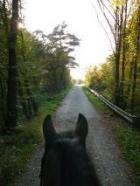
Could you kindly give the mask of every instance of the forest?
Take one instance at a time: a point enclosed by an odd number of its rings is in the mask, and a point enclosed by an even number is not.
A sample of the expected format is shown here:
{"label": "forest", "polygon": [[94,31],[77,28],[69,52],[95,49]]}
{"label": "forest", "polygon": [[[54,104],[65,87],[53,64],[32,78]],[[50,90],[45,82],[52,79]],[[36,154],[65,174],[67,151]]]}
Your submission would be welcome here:
{"label": "forest", "polygon": [[10,1],[0,1],[0,119],[0,132],[7,133],[15,129],[21,119],[30,119],[38,113],[39,101],[40,94],[43,94],[43,92],[47,92],[51,94],[58,92],[65,88],[71,84],[70,68],[77,66],[75,59],[72,54],[74,48],[80,44],[80,40],[76,36],[72,34],[67,31],[67,24],[63,22],[62,24],[56,26],[51,33],[47,35],[40,30],[36,30],[35,32],[31,33],[24,28],[19,27],[21,26],[23,20],[20,12],[22,11],[21,5],[19,0],[13,0],[11,5]]}
{"label": "forest", "polygon": [[[118,106],[127,111],[133,114],[139,115],[140,113],[140,52],[140,0],[126,0],[122,1],[116,0],[113,5],[111,1],[97,0],[100,11],[101,13],[97,12],[97,17],[99,20],[99,15],[102,14],[109,29],[109,33],[107,33],[107,36],[110,41],[110,44],[112,48],[112,54],[108,56],[105,62],[100,65],[96,66],[90,66],[86,74],[85,81],[88,86],[96,90],[102,94],[108,99]],[[104,25],[101,23],[103,28],[105,29]]]}

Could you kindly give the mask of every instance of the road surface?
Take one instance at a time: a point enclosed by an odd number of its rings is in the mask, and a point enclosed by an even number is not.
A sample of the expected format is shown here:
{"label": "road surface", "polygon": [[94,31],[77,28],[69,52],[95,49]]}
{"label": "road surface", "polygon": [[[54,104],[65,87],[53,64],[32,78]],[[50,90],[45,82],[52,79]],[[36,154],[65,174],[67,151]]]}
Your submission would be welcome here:
{"label": "road surface", "polygon": [[[75,85],[71,90],[62,103],[53,117],[54,123],[55,123],[55,127],[58,132],[62,131],[66,131],[75,128],[75,124],[79,113],[84,114],[88,121],[89,127],[89,131],[87,139],[87,148],[90,156],[97,169],[98,174],[100,179],[103,186],[130,186],[135,185],[131,182],[129,174],[130,174],[129,167],[125,161],[121,159],[121,154],[117,146],[112,134],[111,130],[105,125],[103,117],[97,111],[94,107],[88,100],[83,91],[81,87]],[[17,180],[16,186],[39,186],[39,180],[38,176],[40,171],[40,163],[43,152],[43,145],[41,145],[37,151],[33,156],[28,165],[27,170],[22,177]]]}

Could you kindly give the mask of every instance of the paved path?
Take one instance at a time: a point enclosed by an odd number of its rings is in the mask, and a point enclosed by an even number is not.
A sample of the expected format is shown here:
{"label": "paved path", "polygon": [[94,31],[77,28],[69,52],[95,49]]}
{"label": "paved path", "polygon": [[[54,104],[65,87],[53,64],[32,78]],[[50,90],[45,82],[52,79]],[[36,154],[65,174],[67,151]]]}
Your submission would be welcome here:
{"label": "paved path", "polygon": [[[89,126],[89,133],[87,139],[87,147],[89,154],[95,165],[103,186],[130,186],[135,185],[130,182],[129,176],[129,168],[126,162],[121,159],[121,155],[117,146],[114,140],[113,136],[109,127],[106,127],[104,119],[100,115],[87,99],[83,92],[81,88],[77,86],[72,89],[66,97],[54,116],[53,115],[54,124],[55,122],[55,127],[57,131],[63,131],[75,128],[75,124],[79,113],[84,114],[88,120]],[[43,151],[43,147],[41,145],[29,163],[26,173],[18,180],[16,186],[39,186],[39,181],[38,177],[40,169],[40,160],[42,156]]]}

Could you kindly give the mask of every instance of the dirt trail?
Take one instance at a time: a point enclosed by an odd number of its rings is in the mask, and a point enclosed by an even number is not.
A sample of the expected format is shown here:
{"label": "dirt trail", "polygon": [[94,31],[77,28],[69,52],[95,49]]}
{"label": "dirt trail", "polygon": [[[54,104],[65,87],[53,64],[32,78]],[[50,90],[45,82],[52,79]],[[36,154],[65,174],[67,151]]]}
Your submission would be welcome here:
{"label": "dirt trail", "polygon": [[[83,92],[81,88],[77,86],[72,89],[66,97],[54,116],[53,116],[55,127],[57,131],[63,131],[71,129],[74,129],[77,118],[79,113],[83,114],[87,117],[89,125],[89,133],[87,139],[87,148],[92,159],[96,167],[103,186],[130,186],[134,185],[129,178],[129,168],[126,162],[121,159],[121,155],[112,135],[111,130],[105,125],[104,121],[100,115],[87,99]],[[17,181],[16,186],[39,186],[39,179],[38,177],[40,169],[40,163],[43,151],[43,147],[41,145],[34,155],[29,163],[26,173]]]}

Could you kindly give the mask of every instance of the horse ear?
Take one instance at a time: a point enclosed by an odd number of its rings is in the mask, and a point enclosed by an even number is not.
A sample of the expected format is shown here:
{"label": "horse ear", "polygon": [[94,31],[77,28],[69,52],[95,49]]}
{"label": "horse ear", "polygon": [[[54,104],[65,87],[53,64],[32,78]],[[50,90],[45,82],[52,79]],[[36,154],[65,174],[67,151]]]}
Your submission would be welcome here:
{"label": "horse ear", "polygon": [[43,127],[43,132],[45,140],[46,141],[48,142],[50,139],[51,138],[55,135],[53,134],[56,134],[56,131],[55,131],[51,117],[51,115],[47,115],[45,119],[44,118]]}
{"label": "horse ear", "polygon": [[88,123],[86,118],[81,114],[79,114],[79,115],[76,126],[76,131],[75,129],[76,134],[79,138],[81,142],[85,144],[86,137],[88,133]]}

